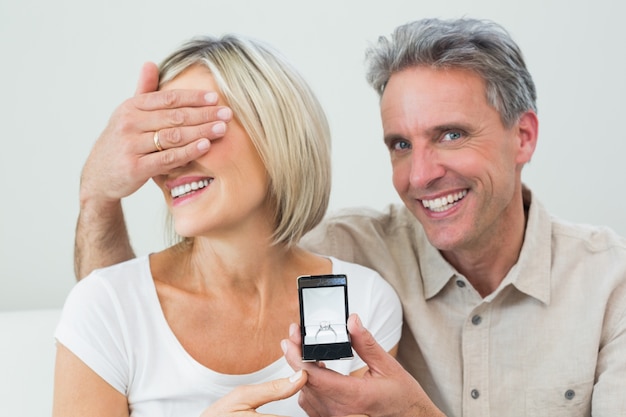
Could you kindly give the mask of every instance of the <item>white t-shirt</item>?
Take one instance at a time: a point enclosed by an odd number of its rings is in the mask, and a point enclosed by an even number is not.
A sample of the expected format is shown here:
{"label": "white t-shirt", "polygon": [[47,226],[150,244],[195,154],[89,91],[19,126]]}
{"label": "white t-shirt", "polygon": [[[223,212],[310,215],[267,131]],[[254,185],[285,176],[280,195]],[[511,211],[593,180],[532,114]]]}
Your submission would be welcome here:
{"label": "white t-shirt", "polygon": [[[162,416],[197,417],[211,404],[238,386],[263,382],[292,375],[293,371],[283,358],[254,373],[242,375],[230,375],[218,373],[198,363],[184,349],[171,330],[163,314],[150,270],[148,257],[144,256],[116,265],[95,271],[76,285],[68,296],[55,335],[56,339],[117,390],[128,398],[132,417],[157,417]],[[365,327],[369,329],[386,351],[397,344],[400,338],[402,325],[402,310],[397,295],[378,273],[362,266],[331,258],[334,274],[345,274],[348,279],[348,300],[350,313],[358,313]],[[290,416],[307,416],[297,403],[297,394],[288,399],[268,404],[258,409],[261,412]],[[356,354],[353,360],[330,361],[326,363],[328,368],[347,374],[365,365]],[[245,340],[234,340],[233,343],[245,343]]]}

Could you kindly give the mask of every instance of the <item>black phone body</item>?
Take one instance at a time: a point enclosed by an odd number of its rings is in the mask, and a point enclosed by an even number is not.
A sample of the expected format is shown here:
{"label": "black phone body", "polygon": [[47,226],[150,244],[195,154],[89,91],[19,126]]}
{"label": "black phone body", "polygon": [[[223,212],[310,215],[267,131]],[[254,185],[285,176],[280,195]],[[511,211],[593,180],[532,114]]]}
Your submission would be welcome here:
{"label": "black phone body", "polygon": [[330,275],[311,275],[298,277],[298,286],[300,305],[300,322],[302,342],[302,356],[304,361],[312,361],[346,359],[352,359],[353,355],[350,337],[347,327],[347,321],[349,313],[347,290],[347,276],[339,274]]}

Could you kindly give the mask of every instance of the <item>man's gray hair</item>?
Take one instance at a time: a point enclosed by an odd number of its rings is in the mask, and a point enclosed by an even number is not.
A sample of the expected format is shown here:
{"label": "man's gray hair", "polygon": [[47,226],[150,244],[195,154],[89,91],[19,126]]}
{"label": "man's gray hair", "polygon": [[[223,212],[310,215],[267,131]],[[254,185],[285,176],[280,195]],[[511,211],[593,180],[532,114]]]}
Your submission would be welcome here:
{"label": "man's gray hair", "polygon": [[390,38],[380,37],[377,43],[369,48],[366,53],[367,69],[367,82],[382,96],[389,79],[394,73],[410,67],[419,66],[430,66],[437,69],[453,68],[470,70],[481,76],[486,84],[486,94],[488,102],[498,111],[504,125],[510,127],[516,122],[520,115],[529,110],[537,111],[535,86],[531,76],[527,69],[520,49],[503,27],[491,21],[471,19],[442,20],[436,19],[424,19],[400,26],[395,30]]}

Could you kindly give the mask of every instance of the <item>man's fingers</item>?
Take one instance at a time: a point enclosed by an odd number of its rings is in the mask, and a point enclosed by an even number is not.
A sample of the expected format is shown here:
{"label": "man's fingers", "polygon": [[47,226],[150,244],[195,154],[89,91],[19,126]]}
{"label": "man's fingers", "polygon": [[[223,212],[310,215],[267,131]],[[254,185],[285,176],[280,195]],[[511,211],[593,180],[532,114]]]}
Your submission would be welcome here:
{"label": "man's fingers", "polygon": [[[161,151],[176,148],[180,148],[202,139],[214,140],[223,137],[227,126],[222,122],[199,126],[164,129],[153,132],[148,132],[142,135],[140,140],[135,145],[135,150],[136,154],[141,155],[149,154],[156,151]],[[160,148],[156,145],[158,141]]]}
{"label": "man's fingers", "polygon": [[295,371],[302,369],[313,369],[317,366],[312,363],[302,361],[301,341],[300,326],[294,323],[292,323],[289,328],[289,339],[281,340],[281,347],[288,363],[292,368]]}
{"label": "man's fingers", "polygon": [[135,106],[140,110],[145,111],[151,111],[163,109],[174,109],[194,107],[217,106],[219,97],[216,92],[206,90],[186,89],[174,89],[172,90],[163,90],[148,92],[144,94],[137,95],[133,98]]}
{"label": "man's fingers", "polygon": [[227,128],[226,122],[218,121],[195,126],[187,126],[171,128],[164,128],[153,131],[149,131],[142,137],[146,137],[140,142],[144,145],[138,151],[139,154],[149,153],[157,150],[154,137],[154,132],[158,132],[158,142],[163,149],[167,149],[184,146],[199,139],[206,139],[213,140],[218,139],[224,136]]}
{"label": "man's fingers", "polygon": [[138,167],[139,172],[135,173],[138,177],[149,178],[166,173],[171,170],[185,165],[193,160],[197,159],[208,151],[210,146],[210,141],[207,139],[201,139],[184,146],[166,149],[157,153],[153,143],[152,147],[155,152],[149,153],[143,156]]}
{"label": "man's fingers", "polygon": [[303,362],[302,359],[300,327],[296,324],[291,324],[289,332],[289,339],[281,340],[281,345],[285,358],[294,371],[297,371],[303,369],[307,371],[309,382],[311,379],[311,374],[317,372],[317,370],[326,368],[326,365],[322,362]]}
{"label": "man's fingers", "polygon": [[[232,109],[225,107],[206,107],[204,108],[192,108],[172,110],[160,110],[148,112],[144,112],[142,118],[135,118],[132,125],[126,130],[135,129],[146,133],[140,133],[142,139],[134,143],[136,153],[141,155],[157,151],[155,136],[156,131],[158,135],[158,142],[163,150],[184,146],[199,139],[215,140],[224,136],[227,129],[227,123],[232,117]],[[174,111],[178,115],[170,117]],[[120,123],[121,128],[127,125]]]}
{"label": "man's fingers", "polygon": [[143,64],[141,69],[140,74],[135,93],[137,95],[156,91],[158,89],[159,77],[159,73],[157,65],[152,62],[147,62]]}
{"label": "man's fingers", "polygon": [[295,323],[291,323],[289,329],[289,338],[294,344],[299,345],[301,342],[301,335],[300,326]]}
{"label": "man's fingers", "polygon": [[302,389],[301,393],[298,398],[298,403],[301,408],[306,412],[309,417],[322,417],[318,409],[319,405],[317,404],[313,404],[312,399],[315,399],[315,395],[306,395],[307,388],[305,385]]}
{"label": "man's fingers", "polygon": [[354,350],[367,365],[371,374],[375,374],[388,375],[396,370],[400,366],[397,361],[382,348],[377,342],[371,333],[366,329],[363,326],[357,314],[351,314],[348,320],[348,328],[351,338],[351,342]]}
{"label": "man's fingers", "polygon": [[232,119],[232,110],[224,106],[217,106],[219,97],[216,92],[201,90],[176,90],[158,91],[159,77],[158,67],[153,62],[147,62],[142,66],[137,86],[135,96],[124,103],[116,111],[112,119],[114,119],[118,136],[142,135],[146,140],[137,141],[141,144],[135,148],[135,153],[141,155],[157,151],[155,132],[158,132],[158,142],[162,150],[186,145],[201,138],[212,140],[222,137],[226,130],[226,123]]}
{"label": "man's fingers", "polygon": [[[158,108],[149,110],[139,108],[138,98],[135,98],[127,103],[127,107],[122,109],[120,112],[122,118],[120,122],[127,125],[131,125],[135,128],[146,132],[170,128],[174,128],[188,126],[201,126],[209,123],[222,122],[229,122],[232,118],[232,111],[229,107],[209,105],[174,108]],[[141,117],[136,116],[141,113]]]}
{"label": "man's fingers", "polygon": [[[367,365],[372,373],[376,373],[386,375],[394,371],[400,366],[395,359],[391,356],[378,344],[373,336],[368,330],[364,328],[357,314],[351,314],[348,320],[348,330],[350,334],[352,346],[355,351]],[[290,327],[289,339],[282,342],[282,347],[287,361],[294,370],[301,369],[308,369],[310,374],[309,381],[314,381],[317,375],[312,366],[319,367],[310,363],[303,363],[301,359],[301,350],[300,346],[301,340],[300,327],[293,323]]]}

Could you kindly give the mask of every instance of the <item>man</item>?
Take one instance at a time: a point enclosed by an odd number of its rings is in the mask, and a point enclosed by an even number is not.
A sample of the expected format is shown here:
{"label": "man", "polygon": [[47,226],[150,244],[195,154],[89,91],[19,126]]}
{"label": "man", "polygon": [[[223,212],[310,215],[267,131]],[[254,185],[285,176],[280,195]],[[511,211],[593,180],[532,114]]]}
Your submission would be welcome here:
{"label": "man", "polygon": [[[382,38],[368,53],[368,81],[379,92],[384,136],[393,165],[393,184],[405,204],[382,213],[359,209],[336,214],[304,239],[309,248],[372,267],[388,279],[401,297],[406,319],[397,359],[413,378],[377,346],[355,316],[348,321],[355,349],[371,368],[363,379],[337,375],[326,369],[299,361],[299,331],[292,325],[290,340],[282,344],[292,368],[307,370],[308,380],[299,400],[310,416],[360,414],[374,415],[523,416],[613,416],[626,414],[626,255],[626,241],[607,229],[574,225],[552,218],[521,181],[521,170],[534,154],[538,133],[535,87],[518,47],[501,27],[490,22],[463,19],[450,21],[422,20],[398,27],[390,40]],[[121,210],[98,224],[122,224]],[[96,226],[79,223],[78,236],[83,234]]]}

